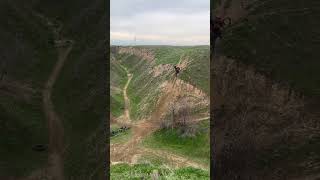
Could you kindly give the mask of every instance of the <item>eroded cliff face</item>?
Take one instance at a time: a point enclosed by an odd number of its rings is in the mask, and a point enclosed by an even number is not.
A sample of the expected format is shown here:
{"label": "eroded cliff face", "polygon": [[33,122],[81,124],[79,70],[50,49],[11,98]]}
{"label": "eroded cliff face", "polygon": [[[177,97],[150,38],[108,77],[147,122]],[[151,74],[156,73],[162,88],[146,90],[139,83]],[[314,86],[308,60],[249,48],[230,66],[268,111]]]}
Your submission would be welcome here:
{"label": "eroded cliff face", "polygon": [[155,58],[155,57],[154,53],[150,50],[143,48],[124,47],[119,47],[118,50],[119,53],[122,54],[129,54],[134,55],[141,58],[149,61],[153,61]]}
{"label": "eroded cliff face", "polygon": [[[137,116],[134,116],[133,110],[131,110],[132,119],[141,120],[148,119],[155,111],[161,111],[161,115],[159,115],[159,119],[163,118],[167,121],[176,121],[177,122],[184,118],[184,116],[188,116],[188,121],[192,122],[209,116],[209,95],[205,93],[202,89],[193,85],[185,80],[180,79],[180,76],[175,77],[174,69],[172,64],[157,64],[154,55],[155,50],[146,48],[134,47],[117,47],[114,51],[120,54],[128,54],[136,56],[137,58],[124,57],[121,61],[133,75],[132,80],[128,89],[130,93],[128,97],[132,99],[137,96],[142,98],[136,105],[137,109]],[[188,67],[193,58],[187,56],[180,57],[178,65],[183,69],[193,68],[195,67]],[[172,115],[174,111],[174,120],[173,120]],[[130,61],[135,63],[126,64],[130,62]]]}
{"label": "eroded cliff face", "polygon": [[214,124],[212,141],[214,154],[213,159],[214,163],[213,166],[216,178],[223,179],[246,179],[250,178],[257,179],[283,179],[297,177],[298,175],[312,173],[320,170],[319,164],[316,163],[320,156],[319,149],[320,126],[319,117],[315,114],[310,112],[307,107],[308,101],[303,95],[269,79],[265,76],[255,71],[253,67],[241,64],[234,60],[223,57],[218,57],[213,60],[212,68],[212,76],[213,88],[211,96],[213,100],[212,105],[213,106]]}

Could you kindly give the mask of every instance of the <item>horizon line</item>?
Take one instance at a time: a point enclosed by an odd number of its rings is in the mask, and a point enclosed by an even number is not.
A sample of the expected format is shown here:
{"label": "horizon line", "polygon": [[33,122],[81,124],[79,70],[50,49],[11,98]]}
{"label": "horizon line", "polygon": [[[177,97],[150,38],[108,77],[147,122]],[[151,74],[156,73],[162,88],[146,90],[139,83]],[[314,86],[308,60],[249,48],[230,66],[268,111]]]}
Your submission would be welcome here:
{"label": "horizon line", "polygon": [[198,45],[179,45],[165,44],[150,44],[136,45],[129,45],[121,44],[123,45],[115,44],[110,44],[110,46],[133,46],[131,47],[138,46],[210,46],[210,44],[203,44],[201,45],[202,44]]}

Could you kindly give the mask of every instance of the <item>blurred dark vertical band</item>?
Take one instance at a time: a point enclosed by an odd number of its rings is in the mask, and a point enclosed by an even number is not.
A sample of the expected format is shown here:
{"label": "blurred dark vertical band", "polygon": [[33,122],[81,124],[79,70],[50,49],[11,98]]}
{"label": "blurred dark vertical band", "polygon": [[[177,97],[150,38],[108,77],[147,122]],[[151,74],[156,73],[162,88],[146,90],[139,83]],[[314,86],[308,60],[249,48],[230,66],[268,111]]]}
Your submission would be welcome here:
{"label": "blurred dark vertical band", "polygon": [[109,56],[110,50],[110,1],[104,1],[108,3],[106,3],[107,22],[106,27],[106,34],[105,32],[106,38],[106,46],[105,51],[106,59],[105,57],[106,63],[106,68],[107,70],[105,83],[106,83],[104,87],[106,87],[107,106],[106,111],[106,124],[105,128],[106,140],[106,160],[105,165],[106,179],[110,179],[110,95],[109,97],[110,91],[110,71],[110,54]]}
{"label": "blurred dark vertical band", "polygon": [[106,64],[107,73],[106,76],[107,78],[105,82],[106,82],[106,85],[104,86],[107,90],[106,89],[107,105],[106,112],[107,114],[105,131],[106,133],[106,140],[107,138],[106,145],[106,162],[105,167],[106,171],[106,179],[110,179],[110,87],[110,62],[110,17],[110,1],[105,1],[107,2],[107,6],[106,11],[107,15],[106,36],[106,51],[106,58],[105,58],[107,66]]}
{"label": "blurred dark vertical band", "polygon": [[213,58],[213,40],[211,32],[211,23],[213,16],[213,1],[216,1],[214,0],[210,0],[210,40],[210,179],[214,179],[214,143],[214,134],[213,130],[214,122],[213,105],[214,101],[213,96],[213,92],[212,94],[214,82],[213,81],[213,62],[212,64]]}

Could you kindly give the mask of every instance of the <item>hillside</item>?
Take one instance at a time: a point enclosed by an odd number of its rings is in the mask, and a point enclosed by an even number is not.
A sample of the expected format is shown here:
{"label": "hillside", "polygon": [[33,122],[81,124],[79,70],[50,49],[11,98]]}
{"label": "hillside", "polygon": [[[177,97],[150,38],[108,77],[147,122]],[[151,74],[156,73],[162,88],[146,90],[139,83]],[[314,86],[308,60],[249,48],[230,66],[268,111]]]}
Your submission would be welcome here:
{"label": "hillside", "polygon": [[107,97],[103,98],[105,96],[107,80],[106,78],[107,70],[106,53],[105,49],[106,43],[105,28],[107,20],[105,1],[97,0],[91,2],[85,1],[39,1],[38,5],[39,11],[44,11],[50,17],[55,18],[63,23],[62,35],[74,41],[73,49],[71,51],[54,88],[52,98],[57,111],[62,119],[65,131],[65,144],[66,148],[64,166],[65,176],[70,178],[81,179],[95,178],[100,179],[104,177],[104,165],[105,159],[100,157],[106,157],[106,144],[105,126],[107,101]]}
{"label": "hillside", "polygon": [[[119,107],[124,107],[123,115],[113,118],[111,125],[111,178],[120,177],[120,166],[123,170],[122,178],[129,178],[125,171],[142,171],[136,176],[150,178],[150,172],[156,171],[156,176],[164,175],[160,177],[187,177],[196,176],[202,174],[203,179],[208,179],[209,175],[208,169],[210,152],[209,143],[209,99],[207,93],[209,90],[209,46],[182,47],[160,46],[143,46],[127,47],[121,46],[119,47],[111,47],[111,83],[116,79],[127,79],[127,83],[123,83],[113,88],[111,84],[111,89],[122,89],[122,96],[124,103]],[[175,77],[173,65],[178,65],[182,70],[176,79]],[[155,167],[145,169],[148,164]],[[123,70],[114,70],[121,66]],[[190,169],[182,169],[191,165]],[[117,104],[111,104],[118,109]],[[182,173],[172,174],[174,171]],[[122,73],[127,71],[127,76]],[[192,72],[198,72],[194,76]],[[134,165],[129,167],[125,164]],[[170,168],[163,168],[168,165]],[[113,92],[110,97],[114,97]],[[202,148],[197,148],[200,144]],[[111,108],[111,112],[115,111]]]}
{"label": "hillside", "polygon": [[[27,177],[32,178],[49,177],[57,171],[61,172],[65,178],[87,179],[91,177],[100,178],[104,176],[103,168],[106,154],[105,143],[105,128],[104,124],[106,116],[105,110],[107,99],[105,98],[107,68],[105,58],[105,29],[106,17],[104,1],[85,2],[59,1],[31,1],[27,3],[23,1],[1,1],[1,11],[3,15],[0,20],[6,26],[1,26],[1,54],[5,55],[1,59],[1,72],[8,72],[2,76],[0,93],[1,101],[1,138],[1,160],[0,177]],[[44,152],[32,151],[33,145],[42,144],[48,147]]]}
{"label": "hillside", "polygon": [[110,84],[110,95],[111,93],[110,100],[110,105],[111,105],[110,109],[112,110],[111,113],[113,117],[117,117],[123,114],[124,112],[124,105],[125,107],[123,93],[122,89],[123,89],[128,79],[127,77],[127,73],[123,66],[117,61],[116,61],[115,57],[111,55],[110,62],[110,76],[112,76]]}
{"label": "hillside", "polygon": [[30,4],[21,3],[18,1],[1,1],[0,6],[2,14],[1,18],[0,37],[1,41],[0,46],[0,52],[1,56],[0,63],[0,116],[1,128],[0,133],[1,137],[0,144],[0,177],[5,177],[13,175],[19,176],[28,174],[33,170],[42,166],[46,163],[47,157],[47,152],[37,152],[32,150],[32,147],[37,144],[48,144],[47,126],[44,113],[42,109],[42,89],[46,80],[49,77],[50,71],[55,62],[57,53],[55,48],[48,41],[53,38],[52,32],[46,24],[32,12]]}
{"label": "hillside", "polygon": [[212,137],[214,149],[214,169],[216,178],[221,179],[315,179],[319,176],[319,129],[319,79],[318,70],[320,65],[317,61],[317,54],[314,50],[319,47],[317,30],[320,26],[316,18],[319,14],[319,2],[310,0],[306,1],[267,0],[249,1],[228,0],[216,2],[214,14],[219,16],[224,13],[233,19],[233,24],[224,30],[222,40],[218,42],[216,51],[212,60],[212,76],[213,85],[212,90],[214,114],[214,132]]}
{"label": "hillside", "polygon": [[[209,74],[209,68],[206,68],[209,62],[202,61],[208,59],[209,49],[208,47],[200,48],[188,48],[190,47],[182,48],[178,47],[176,48],[172,47],[169,51],[172,51],[167,54],[168,48],[164,48],[155,48],[155,53],[151,55],[152,49],[149,54],[151,57],[149,62],[142,58],[147,54],[139,54],[139,56],[131,55],[124,50],[120,49],[119,52],[123,51],[120,60],[128,69],[133,75],[132,83],[128,90],[128,94],[131,99],[131,109],[130,111],[133,119],[143,119],[143,117],[149,115],[153,110],[155,101],[158,99],[153,97],[159,96],[161,89],[157,88],[166,81],[172,80],[174,75],[173,68],[173,64],[178,64],[183,70],[180,77],[182,81],[178,81],[178,83],[185,83],[191,86],[199,87],[205,93],[209,93],[209,78],[205,75]],[[155,61],[150,60],[155,57]],[[192,71],[197,73],[190,74]],[[163,52],[164,56],[160,56]],[[149,59],[149,56],[145,57]]]}
{"label": "hillside", "polygon": [[[319,96],[318,91],[320,88],[320,81],[318,71],[320,65],[317,60],[318,56],[313,49],[319,49],[320,45],[319,40],[319,34],[320,26],[317,20],[320,15],[320,2],[313,0],[302,1],[298,0],[290,1],[290,6],[287,0],[273,1],[265,1],[261,0],[256,2],[250,1],[244,2],[245,10],[245,15],[233,13],[236,9],[229,8],[230,14],[234,19],[241,18],[234,22],[232,27],[228,28],[224,34],[224,39],[221,44],[221,51],[225,56],[234,57],[243,63],[248,64],[255,65],[258,71],[268,74],[271,78],[289,85],[293,88],[310,96]],[[237,3],[230,0],[230,3]]]}

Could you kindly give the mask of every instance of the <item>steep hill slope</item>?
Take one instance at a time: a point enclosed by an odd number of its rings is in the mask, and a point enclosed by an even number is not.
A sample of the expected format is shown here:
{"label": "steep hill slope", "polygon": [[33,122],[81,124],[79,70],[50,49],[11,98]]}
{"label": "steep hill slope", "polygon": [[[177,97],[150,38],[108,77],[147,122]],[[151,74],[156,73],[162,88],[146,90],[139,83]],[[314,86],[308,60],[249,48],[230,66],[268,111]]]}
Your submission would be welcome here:
{"label": "steep hill slope", "polygon": [[35,144],[42,144],[46,145],[48,142],[47,125],[44,113],[42,109],[42,90],[53,66],[56,60],[57,54],[56,49],[50,42],[53,38],[52,30],[47,25],[41,18],[37,17],[32,8],[32,2],[28,3],[20,1],[1,1],[0,5],[1,17],[0,37],[1,41],[0,46],[0,52],[1,56],[0,63],[0,120],[1,124],[0,157],[0,177],[28,175],[33,170],[45,165],[47,158],[47,152],[37,152],[31,149]]}
{"label": "steep hill slope", "polygon": [[74,41],[73,49],[69,55],[69,59],[63,68],[53,92],[53,101],[56,108],[61,117],[64,124],[66,140],[65,167],[66,177],[80,179],[94,178],[99,179],[103,178],[104,174],[104,166],[106,154],[106,138],[105,131],[106,111],[107,97],[105,97],[107,85],[106,84],[107,67],[105,43],[106,39],[105,29],[107,20],[106,1],[96,0],[91,2],[85,1],[67,1],[39,1],[38,8],[50,17],[55,18],[62,22],[63,26],[62,34],[70,39]]}
{"label": "steep hill slope", "polygon": [[123,114],[124,106],[125,106],[124,102],[123,89],[127,81],[127,75],[126,71],[122,65],[117,61],[116,60],[112,53],[110,59],[110,78],[111,76],[110,83],[110,92],[111,96],[110,97],[111,113],[113,117],[117,117]]}
{"label": "steep hill slope", "polygon": [[311,0],[307,1],[275,1],[271,0],[245,1],[230,0],[217,2],[215,14],[220,15],[224,12],[226,16],[230,16],[234,20],[233,25],[224,31],[223,39],[217,44],[217,50],[212,59],[213,99],[214,129],[212,136],[214,151],[213,161],[216,179],[316,179],[319,175],[319,122],[319,98],[318,94],[319,84],[317,54],[314,50],[319,47],[317,30],[320,26],[316,18],[320,14],[318,9],[319,3]]}
{"label": "steep hill slope", "polygon": [[[261,1],[244,1],[247,14],[239,20],[234,22],[234,25],[226,30],[221,46],[221,50],[224,55],[235,58],[246,64],[254,64],[257,70],[267,74],[274,79],[285,83],[307,95],[319,95],[317,91],[320,87],[320,81],[318,72],[320,65],[317,60],[318,56],[314,50],[320,48],[319,37],[320,24],[317,20],[320,15],[320,2],[313,0],[302,1],[298,0],[290,1],[290,5],[287,0],[273,1]],[[230,7],[230,14],[234,10]],[[230,0],[231,4],[237,1]]]}
{"label": "steep hill slope", "polygon": [[[207,93],[209,90],[209,78],[205,75],[209,73],[209,68],[204,68],[209,62],[208,56],[209,52],[209,47],[198,48],[184,47],[186,48],[178,47],[170,47],[171,53],[165,53],[162,51],[167,51],[167,47],[154,48],[149,46],[148,48],[140,47],[134,49],[130,48],[120,48],[118,57],[123,65],[127,67],[129,71],[133,74],[132,84],[128,89],[128,93],[131,99],[131,109],[130,111],[133,119],[142,119],[147,116],[154,110],[156,101],[161,94],[161,89],[160,87],[174,80],[174,72],[173,65],[178,64],[182,69],[180,77],[182,79],[176,82],[183,84],[185,88],[189,88],[199,84],[200,93]],[[165,56],[161,56],[161,52],[165,54]],[[190,72],[198,72],[192,74]]]}
{"label": "steep hill slope", "polygon": [[[126,117],[124,122],[121,117],[115,119],[113,124],[111,124],[111,128],[115,133],[111,140],[111,164],[112,178],[120,177],[117,168],[124,167],[124,174],[127,171],[145,171],[144,167],[146,163],[154,166],[153,171],[181,171],[174,168],[190,166],[194,167],[181,173],[181,177],[188,176],[194,176],[198,168],[202,168],[199,172],[206,174],[200,178],[208,179],[209,145],[209,123],[205,123],[201,125],[200,121],[204,121],[208,122],[209,102],[208,95],[205,93],[209,91],[208,81],[209,71],[209,46],[197,47],[144,46],[136,46],[134,47],[112,47],[112,51],[116,61],[127,71],[128,77],[128,81],[123,91],[127,93],[128,99],[124,98],[125,103],[130,105],[124,109],[130,113]],[[173,65],[178,65],[182,70],[178,77],[175,77]],[[132,127],[124,132],[117,130],[116,124],[121,126]],[[143,172],[138,177],[150,178],[150,175]],[[124,165],[118,163],[138,164],[129,168]],[[116,78],[119,74],[119,70],[115,75],[111,74],[111,79]],[[156,176],[167,177],[171,173],[160,175],[156,173]],[[203,148],[193,148],[197,145],[201,144]],[[121,177],[128,179],[128,174]],[[162,169],[163,165],[170,167]],[[192,72],[198,72],[193,76]],[[117,66],[116,62],[111,64]],[[179,177],[178,173],[177,175],[171,177]]]}
{"label": "steep hill slope", "polygon": [[[32,146],[38,144],[48,145],[48,137],[47,122],[42,107],[42,92],[44,85],[53,69],[58,57],[57,49],[54,45],[53,40],[63,38],[73,40],[73,47],[68,55],[68,59],[57,76],[57,80],[53,86],[52,98],[54,109],[63,122],[65,142],[64,165],[65,178],[87,179],[90,177],[100,179],[104,177],[104,159],[100,157],[106,157],[105,126],[106,115],[105,111],[107,102],[106,91],[107,63],[105,56],[105,37],[106,9],[105,1],[84,2],[74,1],[24,1],[1,1],[1,23],[5,25],[0,27],[1,50],[1,78],[0,103],[1,109],[0,113],[1,119],[1,142],[1,160],[0,177],[27,176],[36,172],[41,172],[45,178],[48,157],[46,151],[42,152],[33,151]],[[60,36],[54,36],[51,25],[48,26],[46,18],[61,28]]]}

